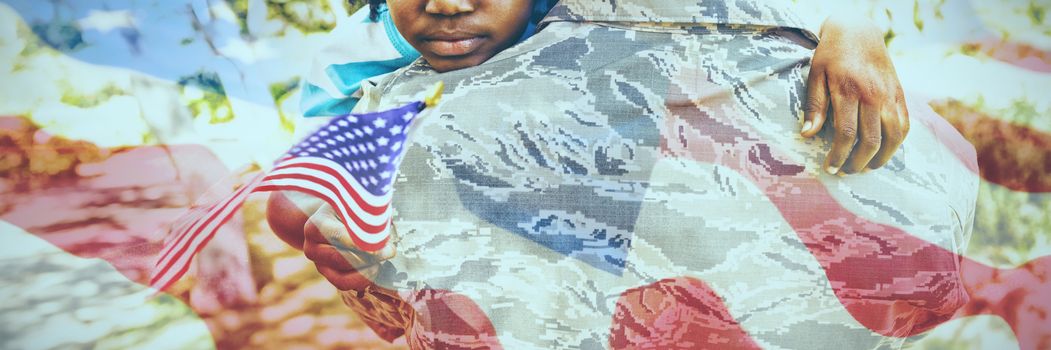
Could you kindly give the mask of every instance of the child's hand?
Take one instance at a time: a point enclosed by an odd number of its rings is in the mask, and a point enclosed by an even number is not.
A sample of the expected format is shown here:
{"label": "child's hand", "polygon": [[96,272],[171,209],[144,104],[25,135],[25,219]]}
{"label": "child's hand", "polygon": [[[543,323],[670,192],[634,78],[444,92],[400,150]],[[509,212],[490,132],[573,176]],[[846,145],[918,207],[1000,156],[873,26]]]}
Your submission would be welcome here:
{"label": "child's hand", "polygon": [[[307,221],[304,227],[304,239],[303,250],[307,258],[315,263],[317,271],[338,289],[344,291],[352,290],[363,291],[368,286],[372,284],[372,279],[378,275],[382,262],[393,258],[396,254],[394,244],[387,244],[382,250],[375,252],[367,252],[359,249],[350,238],[350,234],[332,207],[324,203]],[[396,232],[392,223],[391,228],[391,240],[396,239]]]}
{"label": "child's hand", "polygon": [[909,129],[909,120],[903,92],[885,45],[881,30],[866,19],[829,19],[821,27],[820,42],[815,51],[807,84],[807,97],[802,135],[809,138],[814,136],[822,129],[827,117],[827,112],[831,111],[834,131],[833,144],[826,161],[825,170],[833,174],[851,174],[881,167],[889,161],[905,139]]}

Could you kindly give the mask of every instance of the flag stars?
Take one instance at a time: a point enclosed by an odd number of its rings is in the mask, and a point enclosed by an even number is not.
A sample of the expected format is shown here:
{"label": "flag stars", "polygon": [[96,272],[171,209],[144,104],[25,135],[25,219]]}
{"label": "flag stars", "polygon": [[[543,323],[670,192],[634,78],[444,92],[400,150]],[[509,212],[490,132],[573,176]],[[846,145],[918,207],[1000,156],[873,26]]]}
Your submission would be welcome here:
{"label": "flag stars", "polygon": [[401,133],[402,131],[402,126],[400,125],[395,125],[390,128],[390,133],[395,135]]}
{"label": "flag stars", "polygon": [[383,156],[378,157],[380,162],[384,164],[386,164],[390,162],[390,157],[386,155],[381,155]]}
{"label": "flag stars", "polygon": [[337,125],[342,126],[340,127],[345,127],[349,126],[349,124],[346,119],[341,119],[337,121]]}
{"label": "flag stars", "polygon": [[372,135],[370,134],[372,134],[374,130],[370,127],[368,126],[364,126],[363,125],[362,130],[364,130],[364,133]]}
{"label": "flag stars", "polygon": [[386,122],[385,120],[381,118],[377,118],[373,123],[373,125],[377,128],[383,128],[386,126]]}
{"label": "flag stars", "polygon": [[389,139],[381,136],[382,137],[377,138],[376,140],[376,144],[380,146],[387,146],[389,142]]}

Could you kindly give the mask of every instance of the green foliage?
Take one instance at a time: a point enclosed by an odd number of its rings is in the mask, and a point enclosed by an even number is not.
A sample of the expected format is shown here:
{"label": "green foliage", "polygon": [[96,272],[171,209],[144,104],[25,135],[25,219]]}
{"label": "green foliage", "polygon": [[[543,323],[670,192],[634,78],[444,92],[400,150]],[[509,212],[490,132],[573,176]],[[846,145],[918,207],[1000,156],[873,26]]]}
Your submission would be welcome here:
{"label": "green foliage", "polygon": [[297,117],[286,114],[281,106],[290,98],[299,86],[300,77],[294,77],[288,81],[272,83],[269,87],[269,90],[274,99],[281,122],[282,128],[289,131],[294,130],[295,126],[293,118]]}
{"label": "green foliage", "polygon": [[1046,13],[1048,4],[1046,2],[1038,5],[1036,0],[1030,0],[1029,5],[1027,10],[1029,18],[1034,25],[1042,25],[1046,17]]}
{"label": "green foliage", "polygon": [[328,31],[334,28],[336,21],[335,12],[330,7],[327,1],[321,0],[276,0],[267,3],[267,18],[279,20],[304,32],[321,32]]}
{"label": "green foliage", "polygon": [[216,73],[208,71],[200,71],[193,75],[184,77],[178,80],[178,84],[183,86],[182,91],[185,97],[188,88],[197,90],[202,92],[201,96],[195,96],[188,101],[187,106],[194,117],[206,115],[209,116],[209,122],[213,124],[229,122],[235,117],[232,111],[224,89],[220,80]]}
{"label": "green foliage", "polygon": [[72,89],[67,89],[63,94],[60,100],[62,103],[83,108],[95,107],[114,96],[123,95],[126,93],[115,85],[110,84],[98,91],[93,91],[86,94],[80,94]]}
{"label": "green foliage", "polygon": [[347,8],[348,13],[352,13],[364,6],[367,6],[368,2],[367,0],[348,0],[348,1],[344,3]]}
{"label": "green foliage", "polygon": [[919,0],[914,0],[913,15],[913,22],[915,26],[918,30],[922,32],[924,28],[924,22],[921,15],[920,10]]}
{"label": "green foliage", "polygon": [[237,17],[241,35],[248,35],[247,21],[248,5],[248,0],[225,0],[236,17]]}

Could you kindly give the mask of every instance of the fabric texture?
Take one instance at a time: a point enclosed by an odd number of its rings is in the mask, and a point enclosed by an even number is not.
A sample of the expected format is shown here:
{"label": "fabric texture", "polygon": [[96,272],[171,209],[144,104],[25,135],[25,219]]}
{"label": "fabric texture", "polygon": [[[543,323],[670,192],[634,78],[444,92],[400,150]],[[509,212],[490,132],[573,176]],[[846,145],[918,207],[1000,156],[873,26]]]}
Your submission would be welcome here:
{"label": "fabric texture", "polygon": [[439,74],[420,61],[392,74],[369,92],[370,108],[382,109],[404,104],[438,80],[448,86],[442,102],[415,123],[393,196],[397,254],[365,296],[345,292],[343,301],[386,337],[405,333],[411,348],[595,349],[759,347],[777,349],[864,348],[902,347],[913,336],[950,317],[968,298],[960,281],[958,257],[968,240],[978,186],[973,149],[959,146],[960,136],[941,120],[914,112],[913,129],[901,150],[886,167],[861,176],[835,177],[820,171],[829,144],[827,136],[809,140],[798,136],[807,73],[814,41],[789,20],[787,9],[764,1],[566,1],[557,6],[536,35],[477,67]]}

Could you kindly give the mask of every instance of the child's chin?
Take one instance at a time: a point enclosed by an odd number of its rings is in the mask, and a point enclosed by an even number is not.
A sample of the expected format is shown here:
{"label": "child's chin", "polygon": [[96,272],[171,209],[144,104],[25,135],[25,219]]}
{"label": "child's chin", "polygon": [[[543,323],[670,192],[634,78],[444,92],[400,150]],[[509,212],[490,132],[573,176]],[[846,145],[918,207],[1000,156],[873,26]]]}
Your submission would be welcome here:
{"label": "child's chin", "polygon": [[480,56],[469,56],[465,57],[453,59],[441,57],[435,58],[427,58],[429,65],[436,71],[442,73],[473,67],[485,62],[490,57]]}

